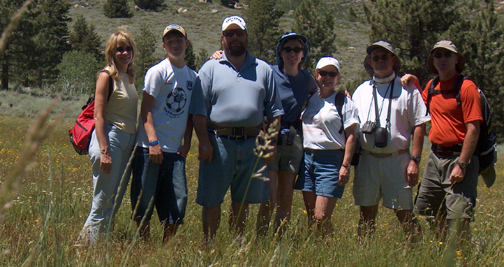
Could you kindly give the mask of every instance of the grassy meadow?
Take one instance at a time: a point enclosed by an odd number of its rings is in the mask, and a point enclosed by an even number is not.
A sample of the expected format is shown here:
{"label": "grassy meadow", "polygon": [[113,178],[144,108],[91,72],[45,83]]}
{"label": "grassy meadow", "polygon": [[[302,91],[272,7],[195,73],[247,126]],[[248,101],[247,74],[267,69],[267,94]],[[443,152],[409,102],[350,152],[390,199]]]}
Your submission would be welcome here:
{"label": "grassy meadow", "polygon": [[[230,201],[228,196],[223,204],[222,221],[214,245],[208,246],[203,245],[200,216],[202,208],[195,203],[198,167],[196,138],[188,156],[186,169],[189,189],[189,199],[185,222],[175,237],[166,244],[161,243],[162,229],[156,216],[153,217],[152,240],[146,241],[136,239],[134,223],[130,220],[131,204],[128,192],[114,222],[115,228],[108,241],[86,248],[73,246],[89,211],[92,197],[92,179],[88,156],[77,156],[70,144],[67,133],[83,99],[61,101],[55,108],[54,115],[67,107],[71,108],[41,146],[31,169],[22,179],[22,186],[12,202],[12,207],[5,212],[0,223],[0,266],[19,266],[23,265],[48,266],[500,266],[504,265],[504,235],[503,231],[504,211],[504,165],[501,160],[497,166],[498,177],[495,185],[488,190],[481,181],[475,221],[471,223],[473,247],[463,251],[438,241],[425,220],[421,220],[423,235],[420,242],[412,245],[407,242],[392,211],[381,207],[378,217],[377,229],[373,238],[365,239],[360,242],[357,235],[358,209],[354,204],[350,182],[342,199],[338,202],[332,220],[335,230],[331,236],[321,237],[307,229],[306,213],[300,192],[294,194],[292,221],[281,241],[276,241],[272,232],[267,237],[255,238],[255,218],[258,206],[251,207],[244,238],[241,243],[235,242],[227,222],[227,218]],[[2,101],[0,109],[0,182],[4,183],[10,174],[23,146],[26,131],[38,111],[47,106],[47,98],[26,94],[0,92]],[[32,114],[24,114],[20,107],[17,111],[15,99]],[[427,154],[424,148],[423,163]]]}

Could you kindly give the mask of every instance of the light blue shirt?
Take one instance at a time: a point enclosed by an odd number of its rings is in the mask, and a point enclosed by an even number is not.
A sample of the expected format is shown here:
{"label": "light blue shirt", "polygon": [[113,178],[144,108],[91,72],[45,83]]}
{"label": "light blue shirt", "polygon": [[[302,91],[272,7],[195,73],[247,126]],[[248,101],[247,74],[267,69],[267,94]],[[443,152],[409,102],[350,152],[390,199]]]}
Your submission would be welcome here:
{"label": "light blue shirt", "polygon": [[283,114],[282,104],[273,79],[273,73],[271,67],[265,62],[252,56],[247,52],[246,60],[241,69],[237,70],[227,58],[224,52],[221,60],[209,60],[203,65],[198,74],[195,84],[189,113],[193,114],[197,114],[206,116],[209,122],[213,124],[225,127],[252,127],[257,126],[263,121],[265,116],[269,119],[279,116]]}

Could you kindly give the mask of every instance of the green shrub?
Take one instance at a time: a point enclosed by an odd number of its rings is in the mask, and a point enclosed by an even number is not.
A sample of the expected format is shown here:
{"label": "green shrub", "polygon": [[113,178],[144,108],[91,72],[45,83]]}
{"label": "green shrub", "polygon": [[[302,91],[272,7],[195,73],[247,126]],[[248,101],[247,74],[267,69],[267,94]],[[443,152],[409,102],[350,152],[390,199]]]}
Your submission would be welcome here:
{"label": "green shrub", "polygon": [[134,15],[130,8],[128,4],[127,0],[107,0],[103,8],[104,15],[109,18],[130,18]]}
{"label": "green shrub", "polygon": [[155,11],[159,11],[158,10],[162,5],[164,1],[165,0],[134,0],[135,5],[136,5],[141,8],[144,9]]}
{"label": "green shrub", "polygon": [[90,94],[94,92],[96,82],[97,72],[99,70],[98,63],[94,55],[86,52],[73,50],[64,54],[62,61],[57,67],[60,73],[55,86],[54,91],[72,95],[75,94]]}

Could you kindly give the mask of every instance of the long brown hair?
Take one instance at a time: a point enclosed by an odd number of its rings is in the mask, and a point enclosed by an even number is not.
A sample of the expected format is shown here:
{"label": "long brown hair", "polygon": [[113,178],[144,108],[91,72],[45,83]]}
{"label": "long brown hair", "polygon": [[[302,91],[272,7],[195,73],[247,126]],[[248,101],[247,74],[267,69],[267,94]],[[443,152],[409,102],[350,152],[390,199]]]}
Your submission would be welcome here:
{"label": "long brown hair", "polygon": [[133,65],[135,53],[135,44],[133,38],[131,34],[126,32],[122,29],[118,28],[109,38],[107,42],[105,51],[107,63],[107,67],[109,71],[111,77],[115,80],[119,80],[119,73],[116,66],[115,61],[116,48],[118,43],[127,45],[133,47],[131,61],[128,65],[127,72],[130,83],[133,83],[135,78],[135,72],[133,68]]}

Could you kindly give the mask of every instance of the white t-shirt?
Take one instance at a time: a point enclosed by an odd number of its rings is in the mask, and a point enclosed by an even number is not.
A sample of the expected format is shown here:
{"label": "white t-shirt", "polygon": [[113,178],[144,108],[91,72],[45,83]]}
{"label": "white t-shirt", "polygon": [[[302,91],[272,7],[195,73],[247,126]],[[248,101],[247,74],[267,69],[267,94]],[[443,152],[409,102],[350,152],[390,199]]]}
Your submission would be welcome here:
{"label": "white t-shirt", "polygon": [[[374,147],[374,133],[370,134],[360,133],[360,141],[361,147],[365,150],[377,153],[392,153],[402,149],[409,149],[410,137],[414,126],[422,124],[430,120],[430,116],[426,115],[426,108],[420,93],[418,89],[414,86],[407,88],[402,87],[400,81],[400,77],[396,77],[393,81],[394,83],[392,97],[390,117],[390,126],[387,127],[388,135],[387,146],[383,148]],[[355,91],[352,98],[356,105],[359,112],[360,122],[361,129],[366,121],[375,121],[375,103],[373,97],[374,84],[377,90],[377,102],[379,114],[380,127],[386,127],[386,121],[389,107],[390,91],[393,88],[391,82],[383,83],[375,83],[372,79],[361,84]]]}
{"label": "white t-shirt", "polygon": [[[158,140],[164,152],[176,153],[182,145],[183,136],[186,129],[193,86],[196,79],[196,72],[186,66],[182,68],[178,68],[171,64],[168,59],[165,59],[149,69],[146,74],[143,91],[154,97],[155,101],[151,111],[152,113],[154,126]],[[149,142],[140,115],[139,122],[139,127],[136,139],[139,146],[148,147]]]}
{"label": "white t-shirt", "polygon": [[[345,131],[340,132],[342,121],[339,115],[335,103],[335,99],[337,94],[336,92],[327,98],[321,98],[319,93],[314,94],[309,100],[302,119],[303,129],[304,147],[316,150],[327,150],[344,149],[346,142]],[[346,96],[342,108],[342,112],[344,129],[359,123],[358,112],[353,101]]]}

